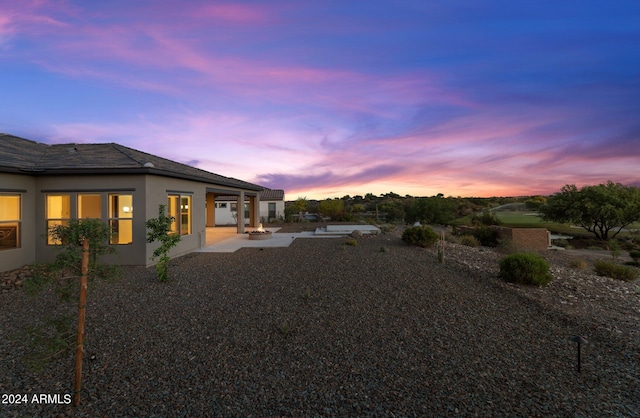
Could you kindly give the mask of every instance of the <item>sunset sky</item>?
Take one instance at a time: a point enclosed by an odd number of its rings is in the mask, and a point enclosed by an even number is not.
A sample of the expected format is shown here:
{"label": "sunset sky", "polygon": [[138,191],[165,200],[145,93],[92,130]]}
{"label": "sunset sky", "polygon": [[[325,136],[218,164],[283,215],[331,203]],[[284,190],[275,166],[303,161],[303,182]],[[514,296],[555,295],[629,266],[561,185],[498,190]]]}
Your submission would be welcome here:
{"label": "sunset sky", "polygon": [[0,131],[49,144],[114,142],[230,177],[285,190],[287,200],[389,192],[419,196],[505,196],[555,193],[566,183],[595,184],[609,180],[640,186],[640,1],[392,0],[307,1],[303,0],[224,1],[110,0],[0,0]]}

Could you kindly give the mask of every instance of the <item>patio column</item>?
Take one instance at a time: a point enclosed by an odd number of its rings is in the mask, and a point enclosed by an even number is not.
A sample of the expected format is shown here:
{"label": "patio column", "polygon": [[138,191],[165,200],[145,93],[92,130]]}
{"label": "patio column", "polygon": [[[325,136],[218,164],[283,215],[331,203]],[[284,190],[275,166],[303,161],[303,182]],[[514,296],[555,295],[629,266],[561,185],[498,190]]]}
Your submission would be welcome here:
{"label": "patio column", "polygon": [[237,199],[237,233],[242,234],[245,232],[244,227],[245,229],[244,208],[244,199],[245,201],[244,191],[240,191],[240,193]]}
{"label": "patio column", "polygon": [[215,193],[206,193],[206,227],[215,227]]}
{"label": "patio column", "polygon": [[259,196],[253,196],[251,197],[250,198],[250,206],[251,222],[251,226],[254,227],[258,227],[261,221],[260,218],[260,201]]}

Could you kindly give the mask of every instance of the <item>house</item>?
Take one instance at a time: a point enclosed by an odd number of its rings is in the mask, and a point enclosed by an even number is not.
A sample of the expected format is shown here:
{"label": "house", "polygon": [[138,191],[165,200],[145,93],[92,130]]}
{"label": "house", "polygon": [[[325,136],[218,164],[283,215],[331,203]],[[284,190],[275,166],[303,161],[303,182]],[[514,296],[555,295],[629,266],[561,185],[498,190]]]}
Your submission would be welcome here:
{"label": "house", "polygon": [[[284,194],[284,190],[278,189],[270,189],[264,188],[259,194],[260,207],[259,209],[260,223],[267,223],[272,222],[275,220],[284,219],[284,211],[285,207]],[[216,198],[215,207],[215,213],[216,225],[235,225],[237,222],[237,200],[230,196],[221,196]],[[249,201],[245,201],[245,222],[248,222]]]}
{"label": "house", "polygon": [[[48,145],[10,135],[0,133],[0,272],[18,268],[26,264],[52,262],[57,252],[55,246],[47,232],[51,226],[67,223],[71,219],[97,218],[109,224],[114,232],[110,243],[116,246],[117,254],[106,256],[105,262],[127,265],[151,265],[150,257],[158,244],[146,242],[146,220],[158,216],[159,205],[166,205],[168,214],[175,217],[173,232],[183,235],[180,242],[169,254],[174,258],[205,246],[207,231],[216,226],[215,199],[223,196],[241,204],[248,200],[249,211],[246,215],[250,226],[258,226],[261,186],[209,172],[113,143],[97,144],[70,144]],[[235,223],[238,233],[244,233],[246,212],[240,212]]]}

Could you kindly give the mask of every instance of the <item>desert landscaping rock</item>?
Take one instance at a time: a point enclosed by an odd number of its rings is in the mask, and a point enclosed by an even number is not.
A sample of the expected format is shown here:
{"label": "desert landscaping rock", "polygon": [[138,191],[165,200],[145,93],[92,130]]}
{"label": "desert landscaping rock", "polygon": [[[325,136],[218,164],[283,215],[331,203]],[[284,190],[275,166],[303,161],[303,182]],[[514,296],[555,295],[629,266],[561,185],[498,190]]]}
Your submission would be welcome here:
{"label": "desert landscaping rock", "polygon": [[[121,281],[92,281],[88,295],[84,373],[81,405],[0,405],[0,416],[530,416],[637,416],[640,412],[640,284],[620,282],[593,275],[592,269],[571,269],[567,254],[546,252],[555,280],[542,289],[506,284],[497,279],[499,252],[447,243],[445,264],[438,264],[436,250],[405,246],[396,232],[359,240],[359,246],[344,246],[341,239],[298,239],[288,248],[246,248],[233,253],[198,253],[172,260],[169,283],[158,283],[153,268],[125,267]],[[29,372],[22,359],[25,349],[12,337],[27,325],[37,323],[61,308],[49,292],[33,299],[17,288],[0,295],[0,394],[72,393],[74,356],[72,352],[49,363],[43,372]],[[582,349],[582,374],[576,371],[576,345],[569,340],[579,334],[589,341]]]}

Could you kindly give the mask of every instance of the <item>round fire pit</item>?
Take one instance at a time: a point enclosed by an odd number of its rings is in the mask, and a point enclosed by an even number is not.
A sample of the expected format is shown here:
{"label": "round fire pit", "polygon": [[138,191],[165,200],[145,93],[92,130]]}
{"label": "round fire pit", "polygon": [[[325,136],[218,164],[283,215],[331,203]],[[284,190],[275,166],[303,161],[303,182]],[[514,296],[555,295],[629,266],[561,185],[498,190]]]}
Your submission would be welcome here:
{"label": "round fire pit", "polygon": [[262,230],[264,231],[252,231],[248,233],[249,237],[249,240],[264,240],[269,239],[273,236],[271,231]]}

